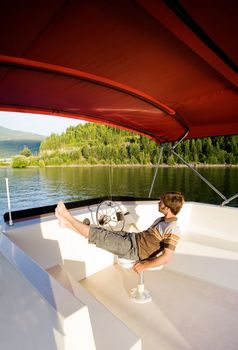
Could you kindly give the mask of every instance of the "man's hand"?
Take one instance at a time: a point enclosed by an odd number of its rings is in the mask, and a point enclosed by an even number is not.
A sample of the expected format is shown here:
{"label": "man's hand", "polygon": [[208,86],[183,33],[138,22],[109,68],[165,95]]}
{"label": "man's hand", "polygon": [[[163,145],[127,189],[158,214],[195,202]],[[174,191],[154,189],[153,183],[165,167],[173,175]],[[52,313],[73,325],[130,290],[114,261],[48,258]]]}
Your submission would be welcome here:
{"label": "man's hand", "polygon": [[132,269],[133,267],[133,269],[136,273],[140,273],[146,269],[146,264],[147,266],[146,262],[143,263],[137,262],[133,265]]}
{"label": "man's hand", "polygon": [[142,262],[136,262],[133,266],[133,270],[137,273],[139,273],[149,268],[157,267],[168,263],[170,262],[174,252],[170,249],[165,248],[161,255],[158,256],[154,258],[146,260]]}

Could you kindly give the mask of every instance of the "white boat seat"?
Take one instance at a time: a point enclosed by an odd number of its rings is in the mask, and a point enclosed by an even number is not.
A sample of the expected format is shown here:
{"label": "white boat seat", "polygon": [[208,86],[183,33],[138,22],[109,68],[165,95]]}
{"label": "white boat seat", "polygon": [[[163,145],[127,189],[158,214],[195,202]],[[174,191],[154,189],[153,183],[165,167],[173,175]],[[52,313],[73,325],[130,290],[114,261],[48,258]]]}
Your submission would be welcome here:
{"label": "white boat seat", "polygon": [[129,269],[132,268],[136,261],[134,260],[132,260],[121,258],[118,257],[118,264],[123,268]]}
{"label": "white boat seat", "polygon": [[[146,303],[151,301],[152,299],[150,292],[146,289],[145,290],[144,277],[144,271],[142,271],[139,275],[139,282],[137,286],[133,288],[132,289],[130,293],[131,300],[138,303]],[[133,265],[137,262],[134,260],[130,260],[122,258],[118,258],[118,264],[123,268],[129,269],[133,267]],[[165,266],[163,265],[159,266],[153,267],[146,269],[150,271],[160,270]]]}

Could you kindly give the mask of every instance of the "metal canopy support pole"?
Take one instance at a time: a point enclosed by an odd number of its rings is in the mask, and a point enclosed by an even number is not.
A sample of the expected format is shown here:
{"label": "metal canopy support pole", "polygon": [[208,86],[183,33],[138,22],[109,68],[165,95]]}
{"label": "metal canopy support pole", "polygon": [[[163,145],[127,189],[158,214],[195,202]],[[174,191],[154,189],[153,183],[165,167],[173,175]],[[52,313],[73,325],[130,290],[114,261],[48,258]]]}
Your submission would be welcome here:
{"label": "metal canopy support pole", "polygon": [[171,151],[174,155],[175,155],[190,169],[199,177],[212,189],[222,198],[226,201],[227,201],[227,198],[218,190],[205,178],[196,170],[188,163],[178,154],[174,151],[174,147],[175,148],[174,146]]}
{"label": "metal canopy support pole", "polygon": [[[150,190],[149,195],[149,199],[151,196],[152,192],[156,178],[157,176],[159,164],[160,164],[164,148],[164,146],[161,146],[161,148],[159,156],[157,165],[155,173],[153,179]],[[174,149],[179,143],[183,141],[186,136],[187,136],[189,132],[188,128],[181,138],[175,145],[173,148]]]}
{"label": "metal canopy support pole", "polygon": [[[172,153],[176,156],[191,170],[204,182],[215,192],[224,200],[221,204],[223,206],[227,204],[234,199],[238,197],[238,193],[231,197],[227,199],[225,195],[224,195],[214,186],[204,177],[188,163],[176,152],[175,153],[175,148],[185,139],[188,134],[189,130],[188,130],[174,146],[170,149],[171,153]],[[156,169],[151,186],[149,194],[149,199],[151,196],[151,195],[154,185],[157,175],[158,169],[162,156],[164,147],[162,145],[160,152],[158,161]]]}
{"label": "metal canopy support pole", "polygon": [[12,226],[13,224],[11,213],[11,209],[10,196],[9,187],[8,178],[5,178],[6,185],[7,197],[8,203],[9,219],[9,226]]}
{"label": "metal canopy support pole", "polygon": [[234,199],[238,197],[238,193],[236,194],[222,202],[221,206],[222,205],[223,206],[227,204]]}
{"label": "metal canopy support pole", "polygon": [[199,177],[200,177],[202,181],[203,181],[212,189],[222,198],[225,200],[221,203],[221,206],[223,206],[227,204],[233,200],[238,197],[238,193],[227,199],[222,193],[218,190],[205,178],[188,163],[177,153],[174,151],[175,149],[182,140],[187,136],[188,132],[172,147],[171,152],[175,155],[190,169]]}
{"label": "metal canopy support pole", "polygon": [[150,190],[149,195],[149,199],[151,196],[152,192],[156,178],[157,177],[158,169],[162,156],[164,147],[162,145],[160,152],[157,165],[155,173],[153,179]]}

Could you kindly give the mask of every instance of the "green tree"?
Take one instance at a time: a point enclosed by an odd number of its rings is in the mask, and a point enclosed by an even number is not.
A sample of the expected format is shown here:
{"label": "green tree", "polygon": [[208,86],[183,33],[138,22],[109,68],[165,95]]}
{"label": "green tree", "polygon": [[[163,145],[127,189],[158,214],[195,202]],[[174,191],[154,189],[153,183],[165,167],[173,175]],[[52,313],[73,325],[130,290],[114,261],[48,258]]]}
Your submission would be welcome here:
{"label": "green tree", "polygon": [[20,153],[20,155],[22,155],[26,157],[28,157],[32,156],[32,153],[30,149],[26,146],[25,145],[23,149]]}
{"label": "green tree", "polygon": [[17,155],[19,156],[16,156],[12,158],[12,162],[11,164],[12,168],[26,168],[28,166],[29,162],[29,161],[26,156],[22,155]]}
{"label": "green tree", "polygon": [[213,147],[212,142],[210,137],[209,137],[205,139],[204,142],[203,153],[204,151],[204,161],[205,163],[209,163],[209,158],[210,160],[213,153]]}
{"label": "green tree", "polygon": [[235,158],[233,154],[232,153],[228,153],[226,157],[226,160],[227,164],[235,164]]}
{"label": "green tree", "polygon": [[172,154],[168,156],[167,163],[169,165],[175,165],[175,162],[174,155]]}
{"label": "green tree", "polygon": [[184,154],[185,152],[184,157],[185,161],[189,163],[191,160],[190,144],[190,140],[186,140],[188,141],[185,141],[185,147]]}

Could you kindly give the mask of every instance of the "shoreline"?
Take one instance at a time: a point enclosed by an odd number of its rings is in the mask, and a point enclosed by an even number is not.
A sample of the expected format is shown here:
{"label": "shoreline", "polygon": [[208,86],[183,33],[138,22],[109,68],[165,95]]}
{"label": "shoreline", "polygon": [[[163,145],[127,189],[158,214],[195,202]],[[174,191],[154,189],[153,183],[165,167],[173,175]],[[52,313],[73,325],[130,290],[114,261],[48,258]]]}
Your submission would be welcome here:
{"label": "shoreline", "polygon": [[[169,165],[165,164],[156,165],[152,164],[72,164],[68,165],[57,165],[35,166],[29,166],[22,168],[13,168],[9,165],[0,165],[0,169],[17,169],[38,168],[70,168],[83,167],[81,168],[90,167],[116,167],[116,168],[120,167],[127,168],[132,167],[136,168],[141,167],[156,168],[158,165],[158,168],[187,168],[189,167],[184,164]],[[188,165],[194,168],[234,168],[238,167],[238,164],[197,164],[191,163]]]}

